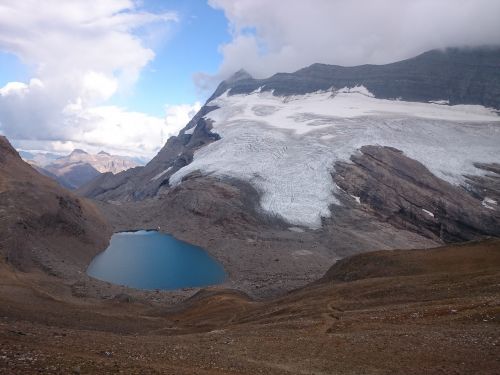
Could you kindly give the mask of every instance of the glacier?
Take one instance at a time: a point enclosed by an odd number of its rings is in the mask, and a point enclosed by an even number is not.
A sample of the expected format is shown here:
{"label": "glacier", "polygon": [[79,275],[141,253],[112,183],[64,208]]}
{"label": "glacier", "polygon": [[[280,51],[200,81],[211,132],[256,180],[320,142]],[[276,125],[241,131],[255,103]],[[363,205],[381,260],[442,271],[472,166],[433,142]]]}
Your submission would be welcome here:
{"label": "glacier", "polygon": [[195,151],[193,162],[177,171],[170,179],[170,185],[179,184],[184,176],[196,170],[210,176],[237,178],[251,183],[261,194],[261,206],[268,213],[279,216],[291,224],[316,229],[321,226],[322,217],[329,217],[331,204],[339,204],[335,196],[339,189],[332,180],[335,161],[346,161],[364,145],[392,146],[401,150],[409,157],[419,161],[437,176],[455,185],[464,184],[464,174],[477,175],[484,172],[474,167],[475,162],[487,163],[500,162],[500,118],[495,110],[476,105],[448,105],[444,102],[426,103],[378,99],[362,86],[283,97],[258,90],[250,94],[230,95],[227,92],[206,104],[219,107],[204,117],[212,122],[214,132],[220,135],[221,139]]}

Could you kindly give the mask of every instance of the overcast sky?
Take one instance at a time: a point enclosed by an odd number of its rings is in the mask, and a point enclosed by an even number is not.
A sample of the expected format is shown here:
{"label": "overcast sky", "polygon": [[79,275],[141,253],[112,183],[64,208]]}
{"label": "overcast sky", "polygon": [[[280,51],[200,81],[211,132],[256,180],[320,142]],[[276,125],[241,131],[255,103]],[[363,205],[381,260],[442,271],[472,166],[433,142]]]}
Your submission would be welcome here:
{"label": "overcast sky", "polygon": [[393,62],[435,48],[500,44],[500,1],[496,0],[275,0],[145,1],[119,0],[94,1],[78,0],[3,0],[0,5],[0,132],[8,136],[18,148],[68,152],[77,147],[93,152],[103,150],[114,153],[152,157],[171,134],[175,135],[198,109],[217,82],[243,67],[256,77],[265,77],[277,72],[290,72],[316,62],[346,65]]}
{"label": "overcast sky", "polygon": [[211,5],[223,11],[230,22],[232,41],[222,46],[223,60],[220,70],[223,76],[242,67],[255,76],[264,77],[279,71],[294,71],[316,62],[344,65],[350,66],[369,63],[380,64],[392,62],[411,57],[431,49],[453,46],[464,46],[500,43],[500,1],[496,0],[318,0],[312,1],[294,0],[280,1],[258,0],[210,0]]}

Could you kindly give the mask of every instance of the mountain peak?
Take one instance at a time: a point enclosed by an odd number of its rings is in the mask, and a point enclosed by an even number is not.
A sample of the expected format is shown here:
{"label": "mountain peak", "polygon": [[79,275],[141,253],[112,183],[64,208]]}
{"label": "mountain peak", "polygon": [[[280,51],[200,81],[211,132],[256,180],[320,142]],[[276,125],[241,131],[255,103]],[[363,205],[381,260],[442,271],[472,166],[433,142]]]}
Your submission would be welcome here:
{"label": "mountain peak", "polygon": [[87,152],[81,149],[74,149],[71,153],[70,155],[81,154],[88,154]]}
{"label": "mountain peak", "polygon": [[253,78],[246,70],[242,69],[240,69],[231,76],[225,81],[228,81],[233,82],[246,79],[253,79]]}
{"label": "mountain peak", "polygon": [[5,155],[10,154],[19,157],[18,153],[5,136],[0,136],[0,161]]}
{"label": "mountain peak", "polygon": [[111,156],[112,155],[106,152],[101,150],[98,154],[99,155]]}

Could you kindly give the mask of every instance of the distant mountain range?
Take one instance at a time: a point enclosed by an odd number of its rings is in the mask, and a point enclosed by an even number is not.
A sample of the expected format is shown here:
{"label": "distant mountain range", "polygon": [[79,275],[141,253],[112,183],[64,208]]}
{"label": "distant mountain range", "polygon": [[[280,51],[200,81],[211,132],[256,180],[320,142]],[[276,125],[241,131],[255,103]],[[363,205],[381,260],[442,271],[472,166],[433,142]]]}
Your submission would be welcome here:
{"label": "distant mountain range", "polygon": [[57,181],[61,185],[70,189],[76,189],[102,174],[107,173],[115,174],[141,165],[138,161],[130,157],[113,155],[102,151],[97,154],[91,154],[79,149],[75,149],[68,156],[62,156],[51,153],[41,153],[22,151],[20,154],[24,160],[31,164],[36,169],[41,173]]}

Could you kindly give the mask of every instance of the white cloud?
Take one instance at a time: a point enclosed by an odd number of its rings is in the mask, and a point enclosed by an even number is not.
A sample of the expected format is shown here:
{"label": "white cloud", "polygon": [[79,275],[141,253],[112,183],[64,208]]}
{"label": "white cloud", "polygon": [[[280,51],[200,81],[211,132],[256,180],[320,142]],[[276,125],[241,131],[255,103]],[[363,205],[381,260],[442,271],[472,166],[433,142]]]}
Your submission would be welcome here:
{"label": "white cloud", "polygon": [[290,72],[317,62],[344,65],[355,65],[369,63],[386,63],[412,57],[427,50],[452,46],[472,46],[488,44],[500,44],[500,0],[413,0],[409,1],[393,0],[295,0],[279,1],[257,0],[209,0],[210,6],[223,10],[230,23],[232,40],[220,48],[223,59],[217,79],[224,78],[242,68],[257,77],[265,77],[277,72]]}
{"label": "white cloud", "polygon": [[154,52],[145,46],[134,32],[141,27],[155,23],[163,24],[177,19],[174,13],[153,14],[139,10],[131,0],[110,0],[90,3],[84,0],[47,0],[42,4],[37,0],[6,0],[0,7],[0,48],[15,55],[28,64],[35,64],[38,75],[44,78],[48,76],[64,80],[68,77],[75,79],[74,73],[86,73],[91,70],[110,76],[115,76],[125,81],[136,78],[139,72],[154,56]]}
{"label": "white cloud", "polygon": [[11,94],[18,95],[23,95],[28,91],[30,87],[43,87],[43,83],[40,80],[36,79],[32,79],[29,84],[27,84],[20,82],[11,82],[7,83],[4,87],[0,88],[0,95],[6,97]]}
{"label": "white cloud", "polygon": [[92,71],[88,71],[83,77],[83,83],[84,91],[82,96],[84,97],[86,101],[90,101],[95,98],[97,100],[107,100],[117,91],[118,85],[117,79],[111,77],[107,77],[106,75]]}
{"label": "white cloud", "polygon": [[146,45],[147,41],[155,39],[153,34],[157,33],[164,36],[171,23],[177,20],[176,14],[171,12],[155,14],[141,10],[132,0],[111,0],[91,2],[84,0],[45,0],[42,5],[38,0],[4,0],[0,6],[0,50],[16,55],[23,63],[32,68],[34,77],[29,83],[11,82],[0,89],[0,131],[13,140],[15,144],[45,143],[48,148],[88,142],[89,147],[111,148],[118,147],[120,142],[129,150],[128,154],[147,154],[161,146],[158,135],[166,125],[164,119],[146,115],[103,104],[117,92],[130,89],[137,79],[141,71],[154,57],[154,51]]}
{"label": "white cloud", "polygon": [[166,126],[168,127],[170,134],[177,134],[180,130],[186,126],[186,125],[196,113],[200,110],[201,106],[200,102],[197,102],[191,105],[186,104],[176,105],[172,105],[166,106]]}
{"label": "white cloud", "polygon": [[95,153],[104,149],[114,154],[145,157],[149,158],[153,156],[170,136],[177,135],[179,130],[183,128],[194,114],[200,109],[201,105],[198,102],[192,105],[180,105],[168,106],[166,118],[161,118],[138,112],[134,112],[115,106],[99,106],[84,108],[77,104],[69,106],[65,109],[63,120],[66,128],[70,128],[73,122],[78,125],[67,137],[55,137],[51,140],[29,139],[18,139],[15,143],[18,148],[26,150],[43,150],[66,154],[75,148],[79,148]]}

